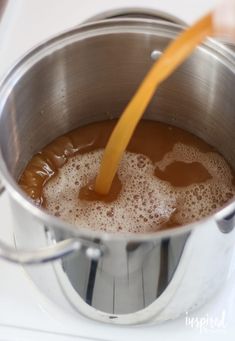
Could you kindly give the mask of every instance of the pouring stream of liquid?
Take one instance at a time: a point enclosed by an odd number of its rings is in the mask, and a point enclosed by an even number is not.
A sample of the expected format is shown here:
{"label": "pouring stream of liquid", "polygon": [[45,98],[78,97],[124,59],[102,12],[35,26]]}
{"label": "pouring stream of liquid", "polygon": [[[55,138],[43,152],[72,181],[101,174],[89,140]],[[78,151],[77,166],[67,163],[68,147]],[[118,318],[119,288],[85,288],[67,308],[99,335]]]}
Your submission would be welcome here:
{"label": "pouring stream of liquid", "polygon": [[213,32],[212,14],[210,13],[180,34],[178,38],[171,43],[164,52],[160,59],[155,62],[124,111],[113,131],[106,146],[101,163],[100,169],[95,182],[95,192],[104,195],[108,194],[119,165],[119,163],[136,127],[158,86],[192,53],[195,47]]}

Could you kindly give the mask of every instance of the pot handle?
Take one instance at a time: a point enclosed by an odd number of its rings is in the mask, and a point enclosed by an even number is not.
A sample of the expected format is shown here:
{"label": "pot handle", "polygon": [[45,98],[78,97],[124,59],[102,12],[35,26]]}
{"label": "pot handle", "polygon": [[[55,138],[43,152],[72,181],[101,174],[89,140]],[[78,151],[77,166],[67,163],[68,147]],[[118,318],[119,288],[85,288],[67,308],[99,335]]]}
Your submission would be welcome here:
{"label": "pot handle", "polygon": [[[57,260],[72,253],[79,251],[79,250],[84,251],[87,257],[93,260],[99,259],[102,255],[104,250],[102,246],[96,243],[81,239],[82,238],[70,238],[72,239],[67,239],[46,247],[36,250],[17,250],[13,247],[6,245],[4,242],[0,241],[0,258],[10,261],[10,262],[27,265],[34,264],[40,264]],[[4,192],[5,189],[0,182],[0,195]]]}

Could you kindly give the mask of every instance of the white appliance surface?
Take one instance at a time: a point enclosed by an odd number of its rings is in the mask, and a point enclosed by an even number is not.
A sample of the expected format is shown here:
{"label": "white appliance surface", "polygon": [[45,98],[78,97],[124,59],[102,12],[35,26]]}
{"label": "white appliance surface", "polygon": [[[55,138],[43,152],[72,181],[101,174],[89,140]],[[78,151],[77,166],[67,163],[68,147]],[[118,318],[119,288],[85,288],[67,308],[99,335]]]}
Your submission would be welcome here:
{"label": "white appliance surface", "polygon": [[[148,326],[136,326],[128,327],[105,325],[65,311],[58,307],[39,292],[21,266],[16,265],[0,260],[0,340],[14,341],[41,340],[111,340],[125,340],[129,338],[137,340],[188,340],[222,340],[233,340],[235,336],[235,256],[228,279],[220,291],[208,304],[199,310],[175,320],[160,325]],[[145,9],[152,11],[166,12],[184,22],[189,23],[213,7],[215,0],[123,0],[116,1],[108,0],[12,0],[8,3],[6,11],[0,24],[0,46],[1,50],[0,75],[3,75],[16,60],[29,49],[50,36],[88,20],[93,17],[102,17],[105,13],[118,14],[124,7],[129,11]],[[13,246],[13,224],[8,195],[4,193],[0,199],[0,238]]]}

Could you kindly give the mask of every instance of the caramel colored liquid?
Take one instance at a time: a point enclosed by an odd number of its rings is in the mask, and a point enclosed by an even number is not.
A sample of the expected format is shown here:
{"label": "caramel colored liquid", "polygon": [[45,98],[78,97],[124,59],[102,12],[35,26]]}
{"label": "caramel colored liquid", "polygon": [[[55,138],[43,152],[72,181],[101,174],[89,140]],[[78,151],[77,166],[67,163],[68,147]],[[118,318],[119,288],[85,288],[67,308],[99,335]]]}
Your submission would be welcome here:
{"label": "caramel colored liquid", "polygon": [[211,213],[223,205],[235,194],[234,179],[234,173],[226,161],[213,148],[197,137],[181,129],[158,122],[148,121],[141,121],[132,138],[108,196],[100,196],[93,191],[93,183],[98,170],[103,150],[114,127],[116,120],[110,120],[91,124],[78,128],[55,140],[32,158],[25,169],[19,181],[20,185],[36,204],[42,206],[53,214],[78,226],[84,226],[91,229],[110,231],[150,232],[174,226],[180,226],[201,218]]}

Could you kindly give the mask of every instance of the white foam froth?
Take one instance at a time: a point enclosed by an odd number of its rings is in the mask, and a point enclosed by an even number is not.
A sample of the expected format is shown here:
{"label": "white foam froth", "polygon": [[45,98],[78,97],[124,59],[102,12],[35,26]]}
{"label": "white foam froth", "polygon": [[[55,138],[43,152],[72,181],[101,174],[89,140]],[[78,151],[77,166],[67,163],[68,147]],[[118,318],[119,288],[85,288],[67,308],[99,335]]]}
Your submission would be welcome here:
{"label": "white foam froth", "polygon": [[[131,232],[146,232],[155,231],[172,217],[181,224],[185,224],[197,220],[210,214],[231,198],[235,193],[235,189],[232,183],[232,175],[229,167],[224,159],[218,153],[204,153],[193,147],[183,145],[179,143],[175,145],[172,151],[166,154],[162,160],[154,165],[147,156],[126,152],[119,168],[118,175],[122,183],[122,189],[117,200],[111,203],[80,200],[78,196],[79,190],[95,177],[98,171],[103,151],[99,150],[72,157],[59,171],[57,176],[51,179],[44,188],[43,194],[47,203],[47,208],[50,212],[75,225],[93,230]],[[162,170],[173,161],[194,162],[200,162],[207,170],[211,174],[212,178],[202,183],[184,187],[173,187],[168,182],[160,180],[153,175],[156,165]]]}

